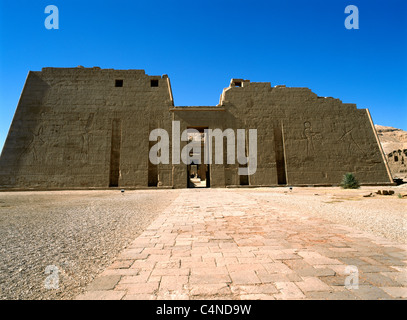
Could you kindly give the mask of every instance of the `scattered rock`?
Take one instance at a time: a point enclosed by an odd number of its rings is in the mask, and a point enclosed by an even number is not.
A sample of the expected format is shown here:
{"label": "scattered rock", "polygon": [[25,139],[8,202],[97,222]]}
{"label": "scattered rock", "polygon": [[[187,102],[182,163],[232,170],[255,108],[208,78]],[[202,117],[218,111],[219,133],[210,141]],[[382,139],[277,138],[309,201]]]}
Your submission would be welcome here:
{"label": "scattered rock", "polygon": [[404,182],[402,178],[394,178],[393,181],[398,185],[400,185],[405,183],[407,182]]}
{"label": "scattered rock", "polygon": [[377,194],[386,195],[393,195],[395,193],[394,190],[379,190],[375,193]]}
{"label": "scattered rock", "polygon": [[371,193],[367,195],[363,195],[363,197],[370,197],[374,194]]}

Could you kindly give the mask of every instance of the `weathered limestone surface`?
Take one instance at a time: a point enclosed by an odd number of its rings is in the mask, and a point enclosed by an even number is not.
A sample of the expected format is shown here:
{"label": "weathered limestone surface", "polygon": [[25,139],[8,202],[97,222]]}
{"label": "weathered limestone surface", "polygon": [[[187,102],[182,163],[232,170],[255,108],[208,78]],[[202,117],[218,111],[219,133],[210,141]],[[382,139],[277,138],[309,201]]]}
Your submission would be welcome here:
{"label": "weathered limestone surface", "polygon": [[[120,166],[119,186],[143,187],[148,185],[148,166],[149,132],[151,128],[171,126],[171,115],[169,109],[173,103],[171,98],[169,81],[166,76],[153,77],[145,75],[144,70],[102,70],[98,68],[77,68],[67,69],[45,68],[40,72],[29,72],[0,160],[0,186],[5,187],[30,188],[70,188],[109,187],[113,122],[120,123],[118,132],[120,144]],[[163,185],[171,186],[171,167],[162,166],[161,181]],[[151,79],[158,79],[159,87],[150,87]],[[123,80],[123,87],[114,87],[117,79]]]}
{"label": "weathered limestone surface", "polygon": [[403,177],[407,175],[407,159],[407,149],[403,149],[403,150],[398,149],[391,152],[387,154],[388,165],[395,176]]}
{"label": "weathered limestone surface", "polygon": [[[153,166],[149,161],[149,150],[156,142],[149,142],[149,134],[153,129],[162,128],[171,134],[173,120],[180,121],[181,132],[187,128],[232,129],[257,129],[258,142],[257,171],[247,179],[252,186],[288,185],[337,185],[345,172],[353,172],[362,184],[392,184],[392,178],[377,138],[368,109],[358,109],[352,104],[344,104],[338,99],[319,97],[307,88],[287,88],[283,86],[271,87],[270,83],[252,83],[248,80],[232,79],[230,86],[223,90],[219,105],[210,107],[174,107],[170,82],[168,76],[147,76],[143,70],[120,70],[78,67],[74,68],[43,68],[41,72],[29,72],[0,160],[0,189],[40,189],[130,187],[134,188],[152,186],[183,188],[187,187],[187,169],[185,164]],[[237,172],[240,165],[236,164],[209,165],[210,187],[221,187],[239,185],[241,180]],[[188,142],[181,142],[181,148]]]}

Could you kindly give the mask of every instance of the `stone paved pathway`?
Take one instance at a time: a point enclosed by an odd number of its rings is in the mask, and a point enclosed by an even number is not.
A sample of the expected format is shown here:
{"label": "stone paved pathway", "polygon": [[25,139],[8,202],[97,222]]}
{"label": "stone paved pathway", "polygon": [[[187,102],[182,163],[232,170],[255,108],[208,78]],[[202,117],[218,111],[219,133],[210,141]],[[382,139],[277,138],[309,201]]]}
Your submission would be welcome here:
{"label": "stone paved pathway", "polygon": [[[300,212],[293,212],[270,202],[257,200],[252,194],[241,189],[235,190],[221,189],[181,190],[178,198],[129,246],[117,257],[116,261],[94,280],[77,299],[294,299],[407,299],[407,246],[391,242],[351,228],[304,215]],[[345,281],[351,271],[349,265],[357,268],[359,285],[358,289],[346,288]]]}

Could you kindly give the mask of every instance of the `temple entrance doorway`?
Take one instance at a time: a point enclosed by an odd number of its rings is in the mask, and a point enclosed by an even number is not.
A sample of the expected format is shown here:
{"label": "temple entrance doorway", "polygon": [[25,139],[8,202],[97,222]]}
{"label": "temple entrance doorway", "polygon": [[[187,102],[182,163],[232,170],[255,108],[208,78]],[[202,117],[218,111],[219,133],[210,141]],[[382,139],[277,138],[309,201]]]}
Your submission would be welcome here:
{"label": "temple entrance doorway", "polygon": [[[188,127],[188,144],[192,141],[200,145],[199,152],[195,153],[191,150],[190,156],[193,160],[191,164],[187,165],[187,188],[210,188],[210,165],[205,163],[205,151],[204,153],[206,135],[204,130],[208,127]],[[194,132],[189,132],[189,129],[195,129]],[[197,129],[198,133],[195,131]]]}

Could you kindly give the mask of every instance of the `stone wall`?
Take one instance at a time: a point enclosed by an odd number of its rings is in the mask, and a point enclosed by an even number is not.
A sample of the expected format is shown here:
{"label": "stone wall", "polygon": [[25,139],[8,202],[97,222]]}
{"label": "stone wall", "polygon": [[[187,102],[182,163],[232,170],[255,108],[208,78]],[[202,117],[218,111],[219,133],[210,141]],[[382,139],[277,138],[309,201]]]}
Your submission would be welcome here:
{"label": "stone wall", "polygon": [[[183,188],[187,187],[187,169],[185,164],[166,164],[152,165],[148,158],[149,150],[156,142],[149,142],[149,135],[152,129],[162,128],[171,134],[172,121],[180,121],[181,132],[187,128],[232,129],[257,129],[258,140],[257,169],[256,173],[242,179],[238,174],[239,164],[210,164],[210,187],[234,186],[247,183],[253,186],[288,185],[339,185],[344,173],[353,172],[362,184],[388,184],[393,182],[369,113],[367,109],[358,109],[352,104],[344,104],[338,99],[319,97],[306,88],[271,87],[270,83],[254,83],[241,79],[232,79],[230,86],[223,90],[219,105],[206,107],[174,107],[170,83],[168,76],[147,76],[143,70],[120,70],[78,67],[74,68],[45,68],[40,72],[29,72],[0,160],[0,189],[33,189],[88,188],[128,187],[135,188],[153,186]],[[188,142],[181,142],[181,148]]]}
{"label": "stone wall", "polygon": [[399,178],[404,179],[407,177],[407,149],[402,149],[404,150],[397,149],[399,150],[394,150],[394,151],[387,154],[387,158],[389,166],[389,167],[395,178]]}
{"label": "stone wall", "polygon": [[[168,76],[147,76],[143,70],[115,70],[95,68],[45,68],[40,72],[29,72],[0,160],[0,186],[5,188],[107,188],[110,184],[110,168],[112,148],[112,130],[116,123],[116,142],[120,142],[119,186],[144,187],[148,185],[148,170],[149,130],[158,126],[170,126],[171,116],[169,109],[173,104]],[[168,186],[172,184],[170,175],[171,167],[163,168],[162,184]],[[158,80],[158,87],[151,87],[151,80]],[[122,87],[116,87],[116,80],[122,80]]]}
{"label": "stone wall", "polygon": [[[243,114],[245,107],[253,105],[255,109],[251,118],[252,126],[264,131],[261,135],[273,132],[267,129],[271,125],[281,127],[284,143],[284,151],[288,184],[335,184],[339,182],[344,172],[354,172],[362,183],[384,183],[390,180],[389,173],[385,165],[370,117],[367,110],[358,110],[355,105],[343,104],[338,99],[318,97],[307,88],[287,88],[283,87],[269,88],[262,88],[263,84],[253,84],[248,86],[245,93],[245,87],[230,90],[243,92],[235,95],[237,99],[230,98],[231,94],[225,97],[230,101],[241,101],[239,97],[244,95],[248,100],[247,105],[240,103],[240,110]],[[266,163],[263,153],[261,151],[259,163]],[[260,114],[261,123],[254,117],[255,113]],[[270,140],[268,144],[268,149],[272,149],[273,144]],[[256,93],[261,87],[262,95]],[[272,141],[276,137],[269,137]]]}

